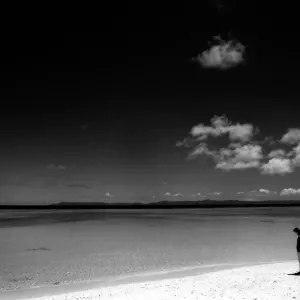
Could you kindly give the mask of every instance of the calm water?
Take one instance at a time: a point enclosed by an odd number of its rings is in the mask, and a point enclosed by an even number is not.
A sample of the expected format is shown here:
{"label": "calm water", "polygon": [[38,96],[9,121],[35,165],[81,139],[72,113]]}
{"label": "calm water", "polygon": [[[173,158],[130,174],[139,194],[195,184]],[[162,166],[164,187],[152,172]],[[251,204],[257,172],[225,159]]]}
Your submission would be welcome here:
{"label": "calm water", "polygon": [[100,211],[47,211],[43,212],[33,211],[29,212],[19,211],[0,211],[0,291],[66,283],[126,275],[138,272],[147,272],[208,264],[234,262],[255,262],[279,260],[296,260],[296,236],[291,230],[295,227],[300,227],[300,208],[232,208],[140,211],[136,210],[118,211],[114,210]]}

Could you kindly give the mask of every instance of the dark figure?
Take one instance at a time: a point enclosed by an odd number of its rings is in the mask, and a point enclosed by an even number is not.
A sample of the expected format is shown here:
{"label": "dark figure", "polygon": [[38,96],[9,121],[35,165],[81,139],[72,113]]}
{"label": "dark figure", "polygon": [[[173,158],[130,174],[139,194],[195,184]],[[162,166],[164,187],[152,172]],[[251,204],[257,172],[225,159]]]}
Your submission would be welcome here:
{"label": "dark figure", "polygon": [[298,237],[297,240],[297,245],[296,247],[298,259],[299,265],[299,274],[300,272],[300,229],[298,228],[294,228],[293,231],[294,232],[296,233]]}

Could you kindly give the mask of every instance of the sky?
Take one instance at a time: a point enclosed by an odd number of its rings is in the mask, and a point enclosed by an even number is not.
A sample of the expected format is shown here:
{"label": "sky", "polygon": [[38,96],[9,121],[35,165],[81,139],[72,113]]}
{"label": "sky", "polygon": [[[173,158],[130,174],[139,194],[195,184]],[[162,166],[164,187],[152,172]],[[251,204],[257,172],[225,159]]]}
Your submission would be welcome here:
{"label": "sky", "polygon": [[300,62],[295,39],[296,33],[291,10],[283,23],[286,8],[268,4],[257,6],[255,1],[212,1],[200,2],[194,6],[182,3],[171,7],[149,7],[127,6],[106,8],[104,17],[79,18],[77,14],[59,21],[19,22],[3,31],[2,42],[0,94],[1,98],[0,123],[0,204],[46,204],[64,201],[149,202],[158,200],[237,199],[248,201],[278,199],[300,199],[300,134],[298,73]]}

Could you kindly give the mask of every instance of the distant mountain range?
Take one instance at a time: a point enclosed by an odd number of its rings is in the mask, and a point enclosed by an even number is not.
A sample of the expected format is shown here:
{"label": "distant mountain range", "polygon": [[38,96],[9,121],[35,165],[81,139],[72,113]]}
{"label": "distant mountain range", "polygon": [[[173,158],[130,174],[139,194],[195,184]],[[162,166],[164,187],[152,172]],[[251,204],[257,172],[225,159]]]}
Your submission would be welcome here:
{"label": "distant mountain range", "polygon": [[206,199],[207,200],[196,201],[192,201],[188,200],[184,201],[161,201],[149,203],[117,203],[95,202],[61,202],[53,204],[45,205],[0,205],[0,209],[169,209],[180,208],[184,209],[193,208],[210,208],[233,207],[260,207],[281,206],[285,207],[290,206],[300,206],[300,200],[276,200],[254,201],[230,200],[222,200],[222,201]]}

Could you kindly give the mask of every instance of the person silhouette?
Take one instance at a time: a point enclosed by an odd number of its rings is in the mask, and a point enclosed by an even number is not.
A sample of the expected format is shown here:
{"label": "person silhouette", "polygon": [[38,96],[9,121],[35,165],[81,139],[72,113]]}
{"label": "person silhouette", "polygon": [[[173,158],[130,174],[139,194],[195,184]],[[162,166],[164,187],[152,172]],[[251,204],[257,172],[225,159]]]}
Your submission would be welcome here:
{"label": "person silhouette", "polygon": [[300,273],[300,229],[298,228],[294,228],[293,231],[294,232],[296,233],[298,237],[297,240],[297,245],[296,247],[298,259],[299,265],[299,269],[298,273]]}

